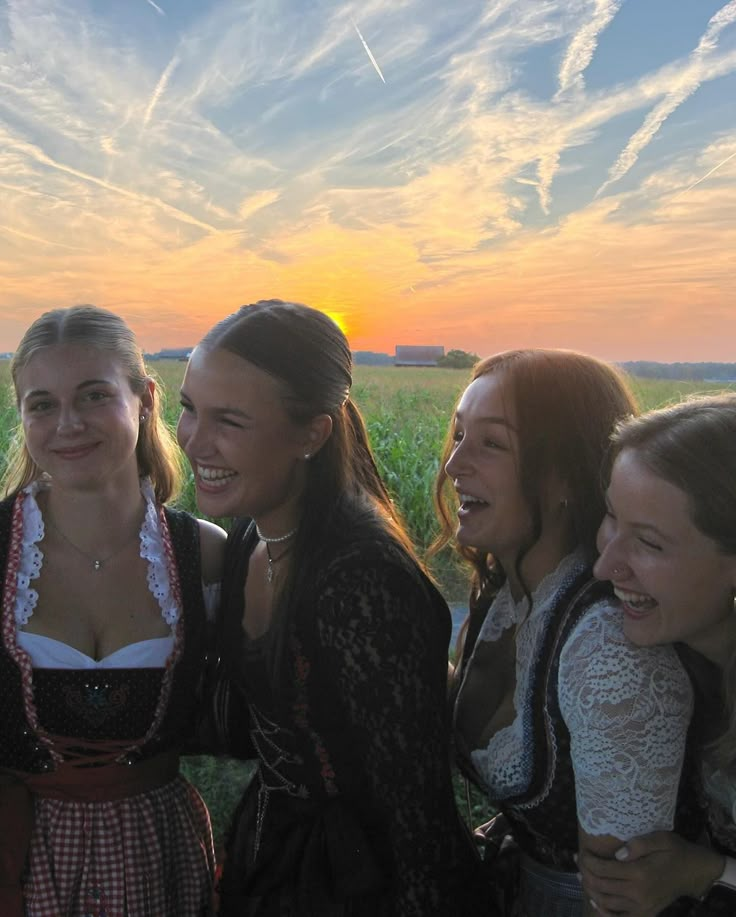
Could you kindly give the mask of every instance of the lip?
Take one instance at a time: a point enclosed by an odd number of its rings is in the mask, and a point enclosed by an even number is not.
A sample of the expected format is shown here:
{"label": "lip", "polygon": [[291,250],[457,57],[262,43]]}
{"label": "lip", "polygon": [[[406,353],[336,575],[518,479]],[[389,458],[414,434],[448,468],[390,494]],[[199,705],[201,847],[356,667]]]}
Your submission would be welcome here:
{"label": "lip", "polygon": [[648,604],[643,607],[637,607],[631,604],[626,597],[627,595],[636,596],[640,596],[643,598],[652,598],[643,593],[637,593],[630,590],[625,590],[619,587],[614,584],[614,592],[620,603],[623,611],[626,616],[632,620],[639,621],[649,616],[659,605],[652,600],[652,604]]}
{"label": "lip", "polygon": [[99,443],[91,443],[72,447],[59,447],[51,450],[54,455],[63,460],[67,460],[71,461],[83,458],[92,453],[97,447]]}
{"label": "lip", "polygon": [[[224,491],[238,476],[237,472],[230,469],[217,466],[204,465],[200,463],[195,463],[195,473],[197,489],[204,493],[211,494],[218,494]],[[220,475],[216,474],[219,472],[223,473]]]}

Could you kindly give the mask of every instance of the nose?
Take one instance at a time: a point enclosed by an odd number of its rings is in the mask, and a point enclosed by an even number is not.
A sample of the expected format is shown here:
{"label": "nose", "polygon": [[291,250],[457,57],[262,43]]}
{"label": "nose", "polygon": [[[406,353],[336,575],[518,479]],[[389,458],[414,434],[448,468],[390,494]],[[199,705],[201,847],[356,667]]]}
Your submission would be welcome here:
{"label": "nose", "polygon": [[57,430],[60,435],[74,435],[79,432],[85,427],[81,415],[74,404],[64,405],[62,404],[59,411],[57,423]]}
{"label": "nose", "polygon": [[628,577],[630,570],[617,538],[613,538],[603,545],[599,542],[600,555],[594,565],[593,572],[596,578],[603,581],[608,580],[615,583],[620,582]]}
{"label": "nose", "polygon": [[460,441],[454,445],[452,452],[445,465],[445,473],[452,479],[458,478],[463,472],[468,470],[467,450],[464,446],[464,441]]}

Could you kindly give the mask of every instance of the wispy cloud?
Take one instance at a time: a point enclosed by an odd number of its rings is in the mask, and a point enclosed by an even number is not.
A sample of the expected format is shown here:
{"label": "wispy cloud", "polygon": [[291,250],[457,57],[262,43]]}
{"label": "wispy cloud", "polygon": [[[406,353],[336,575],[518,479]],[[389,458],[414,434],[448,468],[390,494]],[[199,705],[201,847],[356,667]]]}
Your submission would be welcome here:
{"label": "wispy cloud", "polygon": [[620,8],[623,0],[594,0],[591,18],[581,26],[571,39],[561,65],[558,76],[559,85],[558,96],[573,88],[580,90],[584,88],[583,74],[589,65],[597,47],[599,36],[613,19]]}
{"label": "wispy cloud", "polygon": [[143,120],[143,127],[147,126],[150,120],[154,110],[166,88],[171,76],[179,63],[179,57],[175,54],[161,75],[148,103]]}
{"label": "wispy cloud", "polygon": [[676,82],[674,88],[666,94],[664,98],[647,116],[641,127],[634,133],[610,170],[606,181],[601,185],[596,193],[600,195],[612,184],[621,179],[637,161],[641,152],[650,142],[670,115],[698,89],[707,75],[709,55],[716,50],[721,32],[736,21],[736,0],[730,0],[710,19],[706,30],[695,49],[690,56],[687,67]]}

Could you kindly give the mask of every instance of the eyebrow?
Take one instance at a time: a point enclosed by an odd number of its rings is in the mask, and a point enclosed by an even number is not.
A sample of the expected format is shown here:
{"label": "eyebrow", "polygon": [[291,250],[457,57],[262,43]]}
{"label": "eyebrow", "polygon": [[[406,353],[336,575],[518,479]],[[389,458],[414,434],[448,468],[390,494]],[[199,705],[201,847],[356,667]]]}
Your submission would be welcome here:
{"label": "eyebrow", "polygon": [[[483,423],[503,426],[514,432],[517,432],[516,427],[508,421],[508,419],[502,416],[490,415],[478,418],[478,423]],[[461,411],[455,411],[455,419],[463,420],[463,415]]]}
{"label": "eyebrow", "polygon": [[[252,415],[251,415],[239,408],[226,406],[224,407],[216,407],[209,409],[216,415],[222,416],[226,414],[240,417],[244,419],[252,421],[253,419]],[[180,388],[180,398],[185,400],[191,404],[193,404],[192,400],[184,390]]]}
{"label": "eyebrow", "polygon": [[[633,521],[628,524],[635,530],[640,533],[643,531],[652,533],[662,540],[670,544],[674,544],[676,540],[662,532],[655,524],[644,522]],[[614,512],[607,490],[604,496],[606,506],[609,512]]]}
{"label": "eyebrow", "polygon": [[[115,387],[117,385],[114,381],[107,379],[93,379],[89,380],[85,380],[76,387],[79,390],[99,385],[107,385]],[[39,396],[48,396],[54,394],[48,390],[40,389],[36,389],[24,394],[22,397],[26,399]]]}

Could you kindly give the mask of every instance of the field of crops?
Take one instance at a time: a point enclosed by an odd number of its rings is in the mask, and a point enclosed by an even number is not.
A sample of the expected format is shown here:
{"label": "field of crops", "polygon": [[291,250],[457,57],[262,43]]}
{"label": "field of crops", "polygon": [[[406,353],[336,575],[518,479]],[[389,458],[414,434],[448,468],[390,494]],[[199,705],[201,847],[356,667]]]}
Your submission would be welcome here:
{"label": "field of crops", "polygon": [[[420,549],[430,544],[436,530],[431,495],[442,445],[453,406],[469,375],[468,371],[357,366],[355,373],[354,398],[364,413],[379,467]],[[187,761],[185,771],[201,791],[211,810],[216,833],[219,838],[233,806],[250,771],[240,763],[203,757]],[[641,380],[633,379],[632,385],[643,410],[670,402],[697,391],[718,390],[724,386],[696,383]],[[164,394],[167,420],[174,426],[178,415],[178,391],[184,368],[181,362],[160,361],[150,366]],[[0,464],[18,420],[9,384],[8,363],[0,361]],[[434,562],[434,571],[448,600],[460,602],[466,593],[465,572],[458,568],[451,555],[447,552]],[[195,511],[191,481],[180,499],[185,508]],[[477,799],[474,820],[479,821],[486,815]]]}

